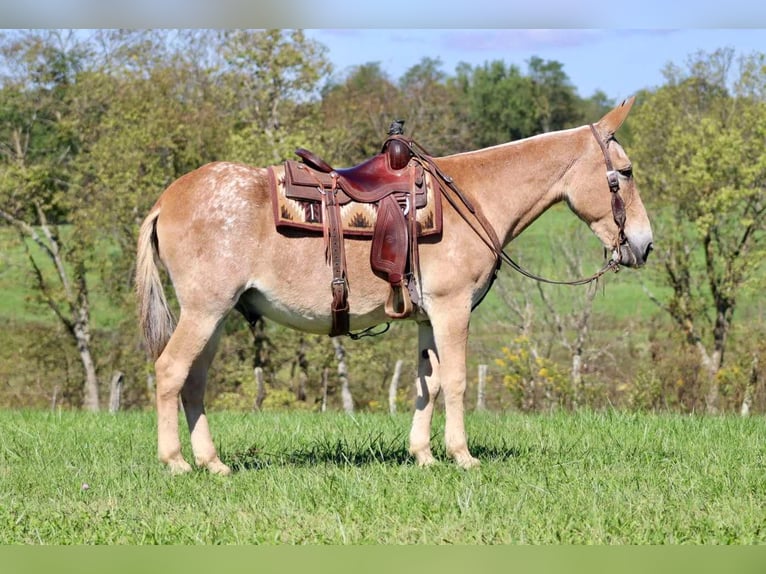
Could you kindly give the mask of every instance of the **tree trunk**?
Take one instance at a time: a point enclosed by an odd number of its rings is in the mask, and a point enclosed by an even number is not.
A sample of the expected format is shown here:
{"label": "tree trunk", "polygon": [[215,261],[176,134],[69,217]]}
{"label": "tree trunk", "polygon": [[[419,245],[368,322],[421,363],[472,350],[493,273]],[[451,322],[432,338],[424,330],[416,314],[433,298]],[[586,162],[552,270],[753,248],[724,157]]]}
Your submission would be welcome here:
{"label": "tree trunk", "polygon": [[249,323],[250,332],[253,336],[254,348],[254,367],[268,368],[270,365],[270,352],[273,345],[265,330],[265,323],[263,318],[260,318],[253,323]]}
{"label": "tree trunk", "polygon": [[[84,381],[83,386],[83,408],[89,411],[99,411],[98,380],[97,373],[91,350],[89,306],[85,264],[83,260],[74,260],[69,267],[64,260],[60,234],[56,225],[50,225],[41,204],[35,200],[34,205],[41,235],[35,227],[0,208],[0,216],[16,228],[22,239],[28,258],[36,279],[37,287],[44,301],[53,312],[74,340],[83,368]],[[53,265],[57,279],[63,292],[63,297],[57,295],[55,290],[51,289],[43,269],[38,263],[28,245],[27,239],[34,241],[48,257]],[[70,277],[70,271],[74,268],[74,281]]]}
{"label": "tree trunk", "polygon": [[306,401],[306,387],[308,379],[308,363],[305,352],[306,348],[305,338],[301,337],[300,339],[299,346],[293,366],[293,373],[296,379],[295,383],[295,398],[299,401]]}
{"label": "tree trunk", "polygon": [[92,412],[96,412],[100,410],[98,387],[98,379],[95,365],[90,348],[89,335],[86,329],[76,325],[74,331],[78,349],[85,377],[83,392],[83,408],[88,411]]}
{"label": "tree trunk", "polygon": [[577,349],[572,355],[571,379],[573,387],[574,407],[579,406],[582,402],[583,397],[582,380],[582,349]]}
{"label": "tree trunk", "polygon": [[349,414],[354,412],[354,407],[353,398],[349,388],[348,373],[345,358],[346,353],[339,337],[333,337],[332,341],[335,351],[335,355],[337,362],[338,375],[341,383],[341,391],[342,403],[344,411]]}
{"label": "tree trunk", "polygon": [[394,371],[389,389],[388,399],[389,405],[389,413],[394,415],[397,411],[396,400],[403,362],[404,361],[400,359],[396,361]]}

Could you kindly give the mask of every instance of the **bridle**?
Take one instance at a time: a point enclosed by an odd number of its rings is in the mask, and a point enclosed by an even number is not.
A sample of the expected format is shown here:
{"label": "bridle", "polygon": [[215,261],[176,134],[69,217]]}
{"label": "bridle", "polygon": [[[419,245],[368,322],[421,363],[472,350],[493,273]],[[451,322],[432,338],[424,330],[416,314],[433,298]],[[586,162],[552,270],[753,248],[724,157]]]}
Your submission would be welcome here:
{"label": "bridle", "polygon": [[[427,152],[418,144],[410,139],[407,142],[414,155],[425,164],[447,185],[457,198],[442,192],[455,210],[474,230],[496,256],[495,275],[503,261],[522,275],[540,282],[559,285],[581,285],[590,283],[598,279],[609,270],[619,272],[621,247],[627,243],[625,232],[626,213],[624,202],[619,194],[620,187],[618,171],[614,169],[607,150],[608,140],[606,144],[599,135],[594,125],[589,126],[604,156],[607,180],[611,194],[611,205],[613,217],[618,229],[618,233],[611,257],[600,270],[588,277],[568,281],[547,279],[524,269],[505,252],[494,230],[482,212],[476,209],[465,196],[450,176],[442,172]],[[462,207],[468,210],[481,228],[482,234],[463,211]]]}
{"label": "bridle", "polygon": [[604,158],[607,172],[606,176],[611,194],[611,206],[614,220],[618,227],[617,249],[628,242],[625,234],[626,211],[624,203],[618,192],[620,188],[618,172],[614,169],[610,158],[608,154],[607,147],[610,140],[605,143],[599,136],[594,125],[590,123],[590,128],[602,151]]}

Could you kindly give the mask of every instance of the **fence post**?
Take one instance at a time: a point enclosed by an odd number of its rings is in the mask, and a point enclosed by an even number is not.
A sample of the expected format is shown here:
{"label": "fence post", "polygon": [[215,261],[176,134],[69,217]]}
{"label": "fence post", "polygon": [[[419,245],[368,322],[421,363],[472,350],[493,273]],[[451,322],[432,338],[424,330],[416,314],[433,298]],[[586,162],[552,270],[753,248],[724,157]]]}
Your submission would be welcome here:
{"label": "fence post", "polygon": [[339,338],[340,337],[332,337],[332,342],[335,349],[335,355],[337,362],[337,368],[339,379],[341,383],[341,394],[343,407],[345,412],[350,414],[354,412],[354,407],[353,398],[349,386],[348,372],[346,362],[346,355],[345,350]]}
{"label": "fence post", "polygon": [[257,389],[256,397],[254,407],[257,410],[261,410],[263,402],[265,399],[266,393],[264,381],[263,369],[259,366],[254,368],[254,376],[256,381]]}
{"label": "fence post", "polygon": [[487,364],[480,364],[478,367],[478,387],[476,409],[477,411],[481,411],[486,410],[485,395],[487,368]]}
{"label": "fence post", "polygon": [[398,387],[403,363],[403,359],[398,359],[395,364],[394,372],[391,381],[388,398],[390,414],[395,414],[397,410],[396,402]]}
{"label": "fence post", "polygon": [[120,409],[122,388],[123,387],[124,375],[122,372],[118,371],[113,374],[110,385],[109,406],[109,413],[115,413]]}
{"label": "fence post", "polygon": [[326,412],[327,406],[328,391],[329,377],[329,367],[324,367],[322,375],[322,384],[323,388],[322,395],[321,411],[322,413]]}

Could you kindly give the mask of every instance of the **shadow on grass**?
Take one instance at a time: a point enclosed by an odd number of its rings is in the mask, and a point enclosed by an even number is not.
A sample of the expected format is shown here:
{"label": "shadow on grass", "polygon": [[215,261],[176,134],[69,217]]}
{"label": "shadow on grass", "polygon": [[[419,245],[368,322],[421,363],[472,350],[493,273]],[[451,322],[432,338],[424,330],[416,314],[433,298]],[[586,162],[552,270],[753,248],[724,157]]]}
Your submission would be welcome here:
{"label": "shadow on grass", "polygon": [[[243,451],[236,451],[223,456],[234,471],[257,470],[273,466],[306,466],[325,465],[348,466],[387,465],[414,465],[415,461],[406,448],[406,441],[402,436],[391,440],[386,440],[379,436],[359,440],[354,442],[343,438],[331,441],[318,442],[289,452],[268,452],[254,445]],[[504,443],[500,445],[471,444],[470,449],[472,454],[483,462],[502,461],[528,455],[528,449],[520,449]],[[437,457],[445,451],[437,444],[434,450]]]}

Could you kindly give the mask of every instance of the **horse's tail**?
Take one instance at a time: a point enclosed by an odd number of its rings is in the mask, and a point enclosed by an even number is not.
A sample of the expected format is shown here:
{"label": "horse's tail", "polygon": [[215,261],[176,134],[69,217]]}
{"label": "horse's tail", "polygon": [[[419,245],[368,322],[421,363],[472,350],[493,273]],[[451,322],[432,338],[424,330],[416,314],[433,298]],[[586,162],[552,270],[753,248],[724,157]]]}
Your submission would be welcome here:
{"label": "horse's tail", "polygon": [[158,250],[156,230],[156,221],[160,213],[160,207],[156,205],[141,225],[137,246],[136,287],[138,303],[139,320],[147,348],[152,358],[156,360],[164,349],[175,327],[175,320],[166,299],[157,263],[158,257]]}

